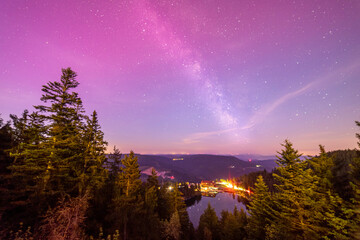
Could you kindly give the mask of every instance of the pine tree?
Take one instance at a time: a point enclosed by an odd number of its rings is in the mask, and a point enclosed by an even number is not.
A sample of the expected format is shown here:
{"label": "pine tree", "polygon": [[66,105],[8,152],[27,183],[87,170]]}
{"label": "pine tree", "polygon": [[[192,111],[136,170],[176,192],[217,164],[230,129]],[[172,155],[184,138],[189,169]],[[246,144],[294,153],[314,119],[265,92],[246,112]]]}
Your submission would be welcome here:
{"label": "pine tree", "polygon": [[[211,239],[216,240],[216,239],[220,239],[220,231],[218,218],[214,209],[211,206],[209,202],[208,205],[204,212],[200,217],[198,232],[199,239],[207,239],[211,234]],[[210,231],[210,235],[209,232],[209,230]]]}
{"label": "pine tree", "polygon": [[7,167],[9,166],[12,161],[9,156],[7,152],[7,150],[13,147],[14,136],[13,131],[10,125],[10,122],[4,123],[3,120],[0,114],[0,167],[0,172],[3,173],[7,173],[8,171]]}
{"label": "pine tree", "polygon": [[169,187],[168,183],[166,183],[162,185],[159,190],[158,207],[158,212],[160,220],[164,221],[165,220],[169,220],[172,215],[175,211],[174,203],[173,202],[172,193],[169,193],[168,187]]}
{"label": "pine tree", "polygon": [[236,239],[242,239],[242,236],[238,236],[237,233],[237,223],[235,217],[232,213],[230,213],[227,211],[222,211],[221,214],[221,219],[219,223],[221,235],[221,239],[235,240]]}
{"label": "pine tree", "polygon": [[280,183],[276,185],[278,192],[273,197],[277,207],[274,213],[274,220],[272,224],[267,227],[267,238],[272,239],[305,239],[336,238],[347,239],[347,220],[338,215],[342,208],[340,198],[330,192],[331,185],[329,179],[331,176],[329,169],[332,165],[331,159],[327,159],[324,148],[322,146],[320,157],[309,160],[300,161],[299,157],[302,156],[292,146],[292,144],[287,140],[284,145],[285,149],[280,154],[278,162],[280,166],[277,170],[279,174],[274,174],[275,179]]}
{"label": "pine tree", "polygon": [[[13,158],[9,157],[8,150],[12,148],[14,143],[13,141],[14,139],[13,131],[11,127],[10,122],[4,123],[0,114],[0,196],[1,194],[0,203],[0,216],[3,216],[4,211],[9,209],[11,207],[10,203],[13,199],[13,191],[12,189],[16,182],[12,175],[10,170],[7,168],[13,163]],[[4,226],[0,227],[0,231],[2,231],[2,227],[6,227]],[[1,218],[5,221],[4,217]]]}
{"label": "pine tree", "polygon": [[277,161],[279,166],[277,169],[280,174],[273,174],[275,178],[280,184],[276,185],[279,193],[276,196],[276,201],[280,208],[275,215],[276,219],[274,223],[268,228],[268,232],[273,236],[284,238],[291,238],[295,239],[301,237],[307,237],[315,234],[313,227],[309,222],[309,218],[311,214],[311,208],[313,204],[312,197],[315,179],[312,176],[312,169],[306,169],[307,163],[300,160],[301,155],[293,148],[292,143],[287,140],[282,146],[286,148],[281,151]]}
{"label": "pine tree", "polygon": [[[38,167],[43,159],[41,156],[42,150],[38,150],[33,154],[28,153],[30,149],[37,149],[41,140],[41,134],[38,134],[43,125],[37,118],[37,113],[29,114],[26,109],[21,116],[10,115],[11,121],[6,124],[9,131],[11,131],[11,139],[8,143],[12,148],[5,150],[7,165],[3,170],[9,173],[4,183],[7,184],[7,194],[2,194],[3,200],[7,202],[7,206],[6,211],[2,215],[2,219],[9,224],[19,223],[19,218],[27,226],[32,223],[43,213],[46,207],[40,205],[38,199],[37,200],[39,189],[39,174],[42,174]],[[38,164],[33,160],[37,158],[40,159]]]}
{"label": "pine tree", "polygon": [[272,208],[272,199],[270,194],[268,188],[264,182],[262,175],[259,175],[255,184],[254,192],[251,197],[251,200],[249,206],[249,213],[251,216],[247,227],[247,231],[250,239],[266,239],[266,228],[270,225],[274,218],[273,216],[274,212]]}
{"label": "pine tree", "polygon": [[[352,162],[351,169],[351,173],[353,181],[352,185],[354,190],[353,206],[354,216],[352,221],[353,229],[353,237],[356,239],[360,239],[360,150],[357,151],[357,156]],[[356,136],[359,141],[357,142],[360,149],[360,134],[358,133],[357,132]],[[360,122],[358,121],[355,122],[358,127],[360,127]]]}
{"label": "pine tree", "polygon": [[104,183],[106,176],[107,172],[103,166],[106,160],[105,152],[107,143],[104,139],[104,135],[98,122],[97,113],[95,110],[88,120],[85,130],[85,139],[86,149],[84,159],[84,165],[82,169],[82,173],[78,174],[81,180],[80,189],[80,193],[84,192],[86,188],[90,188],[94,187],[98,188]]}
{"label": "pine tree", "polygon": [[183,195],[179,190],[178,185],[176,182],[171,193],[171,202],[173,206],[173,208],[172,212],[178,212],[179,218],[180,218],[181,228],[181,239],[185,239],[183,240],[189,239],[190,234],[191,230],[191,225],[186,207],[185,203],[184,202]]}
{"label": "pine tree", "polygon": [[179,215],[177,211],[175,211],[171,217],[169,221],[166,220],[162,222],[162,235],[163,239],[168,240],[178,240],[182,239],[181,236],[181,225]]}
{"label": "pine tree", "polygon": [[314,213],[310,215],[309,220],[313,229],[319,237],[333,239],[350,239],[350,224],[348,211],[346,209],[346,205],[343,199],[339,197],[337,193],[335,192],[331,181],[333,177],[332,173],[332,169],[334,165],[333,159],[327,155],[324,147],[320,145],[320,155],[308,160],[310,166],[313,172],[314,185],[311,199],[314,203],[309,210]]}
{"label": "pine tree", "polygon": [[34,112],[31,114],[29,114],[28,110],[24,110],[21,117],[11,114],[10,117],[12,119],[13,131],[13,137],[14,145],[10,152],[10,156],[14,157],[14,161],[17,165],[21,165],[25,159],[32,158],[31,154],[29,154],[29,151],[39,148],[39,145],[43,143],[45,138],[45,127],[44,122],[39,116],[38,112]]}
{"label": "pine tree", "polygon": [[145,194],[145,207],[147,214],[150,219],[157,218],[157,211],[156,213],[158,202],[158,195],[155,187],[153,186],[151,187],[146,189]]}
{"label": "pine tree", "polygon": [[241,208],[239,212],[236,206],[235,207],[233,213],[236,222],[235,235],[239,237],[236,238],[240,239],[244,239],[247,237],[246,228],[246,227],[248,223],[248,218],[246,212]]}
{"label": "pine tree", "polygon": [[157,173],[155,169],[153,168],[152,167],[151,175],[148,176],[147,181],[147,186],[149,187],[153,187],[158,190],[159,188],[159,183]]}
{"label": "pine tree", "polygon": [[16,149],[18,153],[19,152],[21,151],[21,147],[20,144],[23,143],[28,143],[29,141],[27,138],[31,137],[27,134],[26,133],[28,130],[29,112],[28,110],[24,110],[21,116],[21,117],[16,116],[18,115],[10,114],[10,117],[12,121],[13,127],[12,131],[13,135],[13,140],[18,144],[16,144],[18,148]]}
{"label": "pine tree", "polygon": [[[351,174],[353,183],[356,194],[355,194],[357,202],[360,206],[360,150],[357,150],[357,157],[354,158],[351,165]],[[360,134],[358,133],[357,132],[356,136],[358,140],[358,142],[357,142],[360,149]],[[356,124],[359,128],[360,126],[360,122],[356,120]]]}
{"label": "pine tree", "polygon": [[332,170],[333,176],[332,183],[335,190],[341,198],[348,202],[354,197],[354,192],[351,184],[352,180],[351,167],[353,160],[356,159],[357,155],[356,151],[351,150],[347,149],[349,150],[336,151],[328,153],[334,160],[334,166]]}
{"label": "pine tree", "polygon": [[285,144],[280,144],[286,149],[284,149],[280,152],[277,153],[281,155],[279,156],[277,156],[277,163],[279,167],[286,167],[290,168],[296,164],[301,162],[300,157],[303,155],[298,153],[298,150],[296,150],[293,148],[293,144],[288,140],[286,139],[284,143]]}
{"label": "pine tree", "polygon": [[69,68],[62,70],[62,75],[60,81],[50,82],[42,87],[43,93],[41,100],[45,103],[50,103],[50,106],[40,105],[34,107],[42,113],[43,118],[50,122],[48,129],[47,147],[51,150],[47,167],[50,171],[49,187],[54,191],[76,193],[82,188],[81,184],[80,175],[83,171],[84,165],[83,155],[86,149],[83,139],[84,123],[84,111],[81,100],[77,93],[73,91],[79,84],[76,79],[77,74]]}
{"label": "pine tree", "polygon": [[103,185],[99,189],[95,189],[92,197],[89,201],[89,210],[87,213],[87,221],[86,225],[88,234],[93,235],[98,235],[98,231],[101,227],[105,233],[113,233],[120,228],[115,229],[113,225],[116,224],[114,209],[116,209],[114,202],[115,196],[119,196],[121,193],[118,184],[119,176],[120,172],[121,160],[122,155],[119,149],[114,145],[113,152],[108,155],[108,159],[104,162],[104,166],[109,170],[109,174],[107,176]]}
{"label": "pine tree", "polygon": [[159,185],[156,172],[154,168],[152,170],[152,174],[148,177],[147,182],[145,186],[144,207],[144,211],[145,213],[143,219],[144,221],[143,226],[144,224],[144,239],[159,239],[160,235],[160,221],[158,213],[159,190]]}
{"label": "pine tree", "polygon": [[43,120],[39,115],[37,111],[29,115],[27,110],[25,110],[20,118],[15,115],[10,115],[13,124],[14,140],[15,144],[10,151],[10,156],[14,157],[14,162],[10,168],[13,172],[13,176],[17,178],[20,183],[19,185],[26,194],[28,198],[38,198],[44,187],[45,175],[46,177],[47,158],[49,150],[45,148],[46,132],[46,127]]}
{"label": "pine tree", "polygon": [[[24,159],[24,162],[14,167],[17,172],[28,172],[34,169],[38,172],[36,178],[37,186],[39,191],[50,195],[74,192],[79,185],[76,173],[83,167],[82,160],[83,154],[85,149],[83,143],[81,134],[83,129],[83,112],[82,103],[77,93],[71,91],[80,84],[76,81],[76,73],[69,69],[62,69],[62,75],[60,81],[50,82],[42,87],[43,94],[41,100],[45,103],[50,103],[50,106],[40,105],[35,107],[39,112],[35,113],[31,128],[31,130],[41,130],[36,134],[30,134],[39,138],[35,141],[31,140],[21,153],[18,151],[13,154],[20,154],[20,157]],[[37,124],[38,128],[34,128]]]}
{"label": "pine tree", "polygon": [[134,238],[137,231],[137,220],[141,220],[141,214],[143,207],[143,200],[141,194],[141,186],[140,173],[138,161],[132,150],[129,155],[126,155],[122,162],[123,167],[121,168],[121,172],[118,179],[117,185],[116,187],[120,190],[115,194],[114,204],[115,212],[114,218],[116,222],[114,225],[115,229],[122,229],[123,233],[123,240]]}
{"label": "pine tree", "polygon": [[320,189],[327,191],[325,190],[332,189],[333,185],[332,181],[333,177],[332,170],[334,166],[334,163],[332,158],[328,156],[323,145],[319,145],[320,151],[320,153],[318,157],[314,157],[310,159],[309,160],[310,167],[312,168],[315,175],[319,177],[319,181],[318,185]]}
{"label": "pine tree", "polygon": [[139,192],[141,187],[140,172],[139,167],[138,160],[133,151],[130,151],[130,154],[125,156],[125,158],[121,160],[123,167],[121,167],[121,173],[119,177],[119,185],[126,197],[132,197],[136,196]]}
{"label": "pine tree", "polygon": [[117,179],[119,175],[120,171],[121,163],[121,159],[122,155],[119,149],[115,146],[114,145],[113,151],[114,152],[110,153],[108,159],[106,160],[106,164],[107,164],[110,170],[110,179],[113,180]]}
{"label": "pine tree", "polygon": [[11,150],[11,154],[15,160],[11,168],[15,176],[19,176],[25,184],[26,191],[31,192],[33,206],[40,206],[45,212],[49,206],[54,206],[59,198],[64,195],[77,196],[84,193],[86,188],[98,185],[103,180],[104,172],[102,165],[104,158],[105,142],[97,120],[96,112],[91,119],[85,117],[81,99],[74,90],[79,84],[76,79],[76,73],[69,68],[62,70],[60,81],[49,82],[42,87],[43,94],[41,98],[45,105],[35,106],[36,112],[29,115],[26,110],[22,117],[11,116],[13,121],[16,140],[19,144]]}

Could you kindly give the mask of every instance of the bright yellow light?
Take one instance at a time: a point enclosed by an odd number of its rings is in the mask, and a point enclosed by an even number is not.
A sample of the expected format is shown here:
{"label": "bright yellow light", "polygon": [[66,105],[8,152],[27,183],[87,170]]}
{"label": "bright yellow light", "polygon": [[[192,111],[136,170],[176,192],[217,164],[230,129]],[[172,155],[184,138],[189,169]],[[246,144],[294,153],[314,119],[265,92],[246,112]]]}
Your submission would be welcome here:
{"label": "bright yellow light", "polygon": [[224,185],[226,187],[231,188],[235,190],[243,191],[247,191],[247,192],[249,191],[245,189],[237,186],[233,184],[232,183],[222,179],[221,178],[220,182],[217,183]]}

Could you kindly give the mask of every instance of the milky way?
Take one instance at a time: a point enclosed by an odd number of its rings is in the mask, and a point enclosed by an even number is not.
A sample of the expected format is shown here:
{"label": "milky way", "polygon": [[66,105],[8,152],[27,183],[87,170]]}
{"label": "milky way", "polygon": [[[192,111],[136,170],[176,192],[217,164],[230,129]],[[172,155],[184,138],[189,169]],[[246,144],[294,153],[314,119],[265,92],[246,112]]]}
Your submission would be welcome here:
{"label": "milky way", "polygon": [[355,133],[360,131],[355,127],[354,120],[360,120],[360,20],[360,5],[358,1],[152,1],[145,0],[131,1],[24,1],[0,1],[0,116],[8,121],[8,114],[19,114],[25,109],[33,110],[32,106],[40,102],[41,86],[47,82],[59,79],[61,68],[69,66],[78,73],[79,86],[78,90],[87,111],[97,110],[103,130],[111,148],[116,145],[124,152],[133,151],[143,153],[207,153],[224,154],[247,153],[275,154],[284,139],[289,138],[300,151],[306,154],[318,153],[318,144],[323,144],[329,150],[356,147]]}

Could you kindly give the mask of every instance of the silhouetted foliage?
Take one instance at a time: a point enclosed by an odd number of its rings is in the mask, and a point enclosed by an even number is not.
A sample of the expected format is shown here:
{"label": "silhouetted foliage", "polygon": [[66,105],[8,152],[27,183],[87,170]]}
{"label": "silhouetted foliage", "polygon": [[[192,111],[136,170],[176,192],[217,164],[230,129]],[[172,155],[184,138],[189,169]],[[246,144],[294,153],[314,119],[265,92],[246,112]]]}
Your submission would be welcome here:
{"label": "silhouetted foliage", "polygon": [[203,214],[200,217],[199,226],[197,230],[197,233],[198,239],[211,239],[215,240],[220,239],[220,226],[218,218],[214,209],[214,208],[211,207],[210,203],[209,203]]}
{"label": "silhouetted foliage", "polygon": [[263,180],[268,187],[270,192],[275,192],[276,190],[277,189],[273,186],[276,182],[273,176],[273,173],[277,173],[277,170],[275,169],[270,172],[267,172],[266,170],[254,172],[252,172],[248,174],[243,175],[237,178],[236,180],[239,184],[240,185],[246,189],[254,189],[256,181],[260,175],[263,177]]}

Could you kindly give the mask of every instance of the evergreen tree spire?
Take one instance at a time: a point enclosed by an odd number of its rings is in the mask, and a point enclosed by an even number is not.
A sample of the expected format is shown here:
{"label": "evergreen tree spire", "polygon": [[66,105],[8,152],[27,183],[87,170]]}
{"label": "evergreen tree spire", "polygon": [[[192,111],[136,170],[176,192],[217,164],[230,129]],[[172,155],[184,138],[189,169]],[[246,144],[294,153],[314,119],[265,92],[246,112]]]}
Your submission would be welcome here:
{"label": "evergreen tree spire", "polygon": [[98,122],[97,113],[95,110],[92,114],[87,120],[87,124],[84,131],[86,149],[84,159],[84,165],[82,169],[82,173],[79,174],[81,181],[80,190],[81,194],[87,187],[92,187],[94,186],[99,187],[105,180],[106,175],[107,171],[106,172],[103,166],[106,160],[105,152],[107,143],[104,139],[104,135]]}
{"label": "evergreen tree spire", "polygon": [[249,220],[249,223],[247,228],[250,239],[265,239],[266,233],[266,227],[271,224],[273,218],[273,214],[271,205],[272,203],[271,196],[269,192],[268,188],[263,180],[262,175],[259,175],[255,184],[255,188],[251,198],[251,201],[249,205],[249,212],[251,216]]}
{"label": "evergreen tree spire", "polygon": [[125,156],[125,158],[121,161],[123,166],[120,173],[116,187],[120,189],[115,196],[114,201],[114,206],[115,206],[113,218],[114,218],[116,222],[115,226],[119,229],[123,229],[123,240],[131,239],[131,235],[134,234],[136,227],[136,220],[141,219],[140,214],[144,203],[140,193],[142,184],[140,177],[140,172],[139,167],[138,160],[133,151],[130,151],[130,154]]}
{"label": "evergreen tree spire", "polygon": [[120,181],[120,185],[123,191],[127,197],[137,196],[136,195],[140,189],[141,184],[139,167],[138,160],[133,151],[130,151],[130,154],[125,156],[125,158],[121,160],[123,167],[121,168]]}
{"label": "evergreen tree spire", "polygon": [[60,81],[50,82],[43,86],[42,90],[43,92],[41,99],[44,103],[50,103],[50,105],[43,105],[35,106],[40,112],[40,117],[48,122],[46,134],[47,138],[44,143],[49,152],[46,170],[47,183],[45,187],[53,191],[61,193],[67,192],[77,194],[82,188],[82,181],[80,177],[83,172],[84,166],[84,152],[86,152],[86,147],[83,133],[85,128],[84,117],[84,111],[81,100],[77,92],[72,91],[79,85],[76,79],[77,74],[69,68],[62,70]]}
{"label": "evergreen tree spire", "polygon": [[159,185],[157,173],[155,169],[153,168],[152,167],[151,175],[148,176],[147,181],[147,185],[150,187],[154,186],[157,190],[159,187]]}
{"label": "evergreen tree spire", "polygon": [[290,166],[299,162],[300,162],[300,157],[303,155],[298,153],[298,150],[293,149],[293,145],[290,141],[286,139],[284,143],[285,144],[280,144],[285,148],[280,152],[277,153],[281,155],[276,157],[278,158],[277,163],[280,167],[286,166]]}
{"label": "evergreen tree spire", "polygon": [[198,230],[198,235],[200,239],[219,239],[220,237],[219,225],[219,221],[215,211],[210,204],[209,202],[208,205],[204,212],[200,217],[199,225]]}
{"label": "evergreen tree spire", "polygon": [[115,180],[117,180],[120,172],[121,159],[122,155],[119,149],[115,146],[113,148],[113,152],[109,154],[109,156],[106,162],[110,169],[110,177],[112,181]]}
{"label": "evergreen tree spire", "polygon": [[[16,130],[16,137],[20,143],[16,148],[12,149],[11,154],[17,159],[12,168],[15,174],[23,177],[29,183],[29,187],[34,189],[39,200],[40,195],[49,204],[56,202],[56,199],[62,195],[76,196],[84,191],[87,187],[98,186],[103,180],[104,174],[103,163],[105,159],[105,154],[104,154],[106,143],[103,139],[103,134],[98,123],[96,111],[89,118],[84,115],[84,110],[81,99],[74,90],[79,84],[76,78],[77,74],[69,68],[63,70],[59,81],[50,82],[42,87],[42,95],[41,99],[45,105],[34,106],[37,111],[29,115],[28,111],[24,111],[22,118],[11,116]],[[48,202],[48,197],[53,200]]]}

